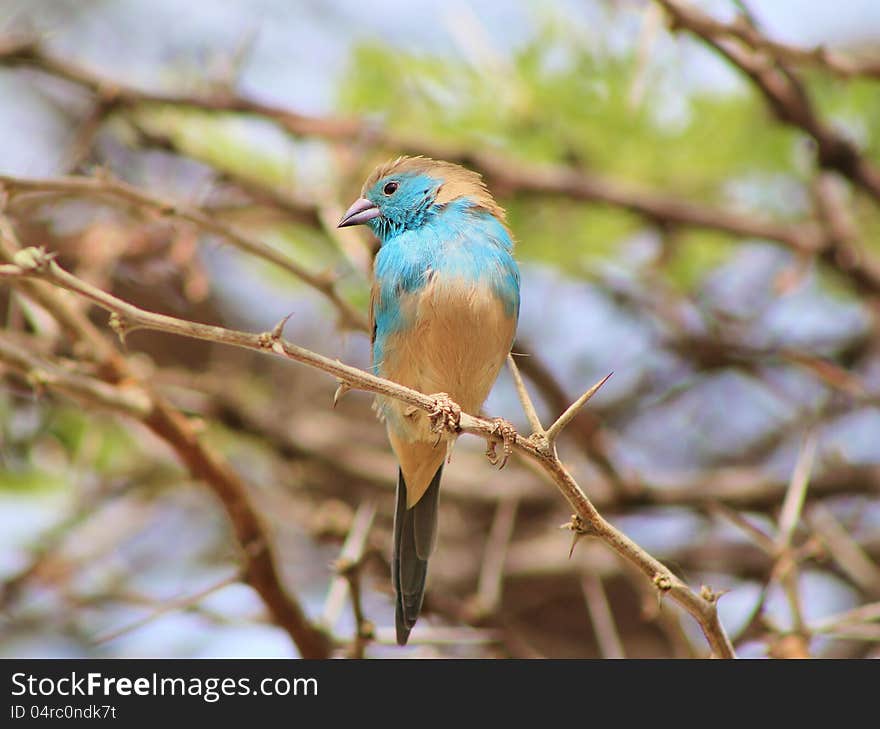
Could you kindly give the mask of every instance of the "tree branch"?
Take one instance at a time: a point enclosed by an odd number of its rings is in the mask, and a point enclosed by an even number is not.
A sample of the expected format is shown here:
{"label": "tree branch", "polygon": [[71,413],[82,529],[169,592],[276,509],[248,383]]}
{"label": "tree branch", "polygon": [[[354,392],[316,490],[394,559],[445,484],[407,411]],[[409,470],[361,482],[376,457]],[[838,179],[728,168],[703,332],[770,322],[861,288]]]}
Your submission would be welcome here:
{"label": "tree branch", "polygon": [[0,174],[0,188],[5,188],[10,195],[25,192],[46,193],[50,192],[100,197],[107,196],[191,223],[204,232],[219,236],[243,251],[270,262],[296,277],[326,297],[336,308],[340,314],[344,326],[366,331],[367,321],[363,314],[341,297],[336,288],[334,278],[310,272],[284,253],[240,231],[197,208],[156,196],[123,182],[105,177],[67,177],[43,179],[19,178]]}
{"label": "tree branch", "polygon": [[845,78],[860,76],[880,79],[880,58],[861,58],[828,48],[823,45],[807,48],[791,45],[768,38],[758,32],[749,18],[740,16],[732,23],[723,23],[706,14],[697,14],[693,11],[689,18],[690,25],[707,34],[739,40],[756,49],[764,51],[770,55],[792,65],[815,66]]}
{"label": "tree branch", "polygon": [[[436,416],[441,404],[438,399],[323,356],[281,339],[280,326],[271,332],[255,334],[187,321],[143,310],[105,292],[66,272],[42,249],[30,248],[20,252],[13,264],[0,267],[0,276],[12,280],[36,278],[72,291],[111,312],[111,325],[121,336],[137,328],[151,329],[264,352],[271,352],[326,372],[354,388],[394,398]],[[549,475],[575,512],[569,527],[577,536],[595,536],[636,566],[648,577],[661,595],[666,595],[686,609],[699,623],[714,655],[718,657],[734,657],[733,647],[718,618],[715,594],[708,589],[697,595],[662,564],[603,518],[546,441],[514,434],[506,436],[509,446],[521,455],[534,461]],[[454,431],[477,435],[491,442],[500,440],[497,422],[462,412]],[[442,427],[450,427],[445,418],[433,418]]]}
{"label": "tree branch", "polygon": [[[773,48],[756,29],[742,30],[742,25],[731,26],[715,21],[712,17],[681,0],[655,0],[668,12],[674,28],[681,28],[700,38],[717,51],[750,78],[779,120],[804,132],[815,140],[817,161],[821,167],[838,171],[880,202],[880,170],[865,157],[850,140],[821,120],[816,113],[807,90],[791,70],[784,66],[781,57],[772,55]],[[731,43],[731,36],[743,43]]]}
{"label": "tree branch", "polygon": [[[311,624],[299,603],[285,588],[274,558],[268,533],[250,499],[247,487],[224,459],[203,444],[189,419],[140,382],[139,387],[149,394],[150,406],[138,418],[172,448],[194,477],[205,482],[220,500],[232,524],[244,561],[243,578],[261,597],[275,623],[288,632],[303,657],[322,658],[330,655],[331,643],[326,633]],[[98,363],[101,379],[120,388],[139,381],[118,352],[87,318],[60,298],[59,293],[40,281],[24,280],[29,276],[36,277],[38,267],[45,271],[51,267],[62,270],[47,256],[36,249],[19,250],[5,217],[0,216],[0,258],[11,262],[0,266],[1,275],[30,294],[68,329]],[[139,416],[137,412],[126,410],[127,415]],[[27,275],[28,263],[36,265]]]}

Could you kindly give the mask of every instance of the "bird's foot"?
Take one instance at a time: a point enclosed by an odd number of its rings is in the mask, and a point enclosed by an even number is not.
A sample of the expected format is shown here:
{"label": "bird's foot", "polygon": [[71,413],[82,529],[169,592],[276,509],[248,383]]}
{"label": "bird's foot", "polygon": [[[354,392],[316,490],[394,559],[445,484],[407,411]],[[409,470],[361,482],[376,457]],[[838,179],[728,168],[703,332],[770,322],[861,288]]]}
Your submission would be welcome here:
{"label": "bird's foot", "polygon": [[434,400],[434,409],[428,414],[431,425],[431,430],[441,436],[446,432],[456,433],[459,429],[460,425],[461,408],[445,393],[437,393],[431,396]]}
{"label": "bird's foot", "polygon": [[492,420],[494,427],[491,434],[501,439],[502,445],[502,454],[500,457],[496,452],[496,441],[492,438],[487,438],[487,444],[486,457],[492,465],[497,465],[499,469],[503,469],[513,451],[513,446],[516,440],[517,432],[513,425],[508,421],[502,418],[495,418]]}

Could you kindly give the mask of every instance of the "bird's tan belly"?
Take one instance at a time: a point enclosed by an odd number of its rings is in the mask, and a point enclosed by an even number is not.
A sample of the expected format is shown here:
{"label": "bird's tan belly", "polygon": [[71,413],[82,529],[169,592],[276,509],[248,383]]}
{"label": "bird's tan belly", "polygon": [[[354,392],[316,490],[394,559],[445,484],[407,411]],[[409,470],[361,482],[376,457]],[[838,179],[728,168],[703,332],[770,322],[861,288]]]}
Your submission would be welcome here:
{"label": "bird's tan belly", "polygon": [[[474,287],[454,282],[442,286],[431,282],[421,293],[412,295],[402,302],[405,317],[412,325],[404,331],[390,336],[385,346],[385,357],[379,368],[383,376],[427,394],[444,391],[467,412],[478,413],[491,388],[511,346],[515,324],[513,317],[507,316],[502,303],[487,286]],[[410,441],[423,440],[436,441],[436,435],[431,433],[427,418],[422,412],[413,412],[398,402],[386,402],[385,407],[389,428],[398,431],[397,435]]]}

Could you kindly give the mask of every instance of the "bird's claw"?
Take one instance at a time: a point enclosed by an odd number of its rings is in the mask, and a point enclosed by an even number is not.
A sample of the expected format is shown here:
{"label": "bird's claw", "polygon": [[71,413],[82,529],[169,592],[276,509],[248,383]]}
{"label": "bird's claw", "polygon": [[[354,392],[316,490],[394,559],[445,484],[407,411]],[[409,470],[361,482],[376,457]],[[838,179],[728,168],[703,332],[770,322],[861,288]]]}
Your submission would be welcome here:
{"label": "bird's claw", "polygon": [[431,425],[431,430],[441,436],[446,432],[458,432],[460,425],[461,408],[445,393],[438,393],[431,396],[434,400],[434,409],[428,414]]}
{"label": "bird's claw", "polygon": [[491,434],[501,439],[502,445],[502,456],[499,457],[496,452],[496,441],[492,438],[487,439],[487,444],[486,457],[492,465],[497,465],[499,470],[503,469],[513,451],[513,447],[518,432],[510,422],[502,418],[495,418],[492,420],[494,427]]}

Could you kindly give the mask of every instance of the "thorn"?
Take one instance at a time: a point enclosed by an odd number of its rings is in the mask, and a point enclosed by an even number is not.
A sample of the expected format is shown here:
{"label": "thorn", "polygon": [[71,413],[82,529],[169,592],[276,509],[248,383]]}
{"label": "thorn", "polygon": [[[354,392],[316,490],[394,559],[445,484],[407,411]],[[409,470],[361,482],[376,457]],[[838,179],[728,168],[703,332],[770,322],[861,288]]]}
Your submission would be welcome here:
{"label": "thorn", "polygon": [[58,252],[48,252],[43,246],[39,247],[31,246],[17,251],[13,256],[12,263],[24,271],[42,271],[51,261],[57,257]]}
{"label": "thorn", "polygon": [[573,534],[571,545],[568,557],[571,558],[576,545],[582,537],[589,535],[592,531],[580,516],[576,514],[572,514],[570,521],[560,526],[560,529],[569,529]]}
{"label": "thorn", "polygon": [[334,394],[332,403],[332,407],[335,409],[340,400],[351,390],[351,387],[345,382],[341,380],[337,380],[338,386]]}
{"label": "thorn", "polygon": [[289,314],[278,322],[271,331],[262,332],[259,336],[259,345],[264,348],[270,349],[277,354],[287,357],[287,353],[284,347],[282,337],[284,326],[293,314]]}
{"label": "thorn", "polygon": [[573,552],[578,542],[582,537],[583,535],[577,532],[573,532],[572,539],[568,557],[570,560],[573,555]]}
{"label": "thorn", "polygon": [[555,441],[560,433],[574,418],[583,407],[609,379],[614,374],[611,372],[594,385],[577,399],[574,403],[573,402],[546,431],[547,440],[551,445]]}
{"label": "thorn", "polygon": [[658,572],[653,578],[652,582],[654,586],[658,591],[658,607],[662,602],[663,596],[673,588],[673,581],[669,575]]}
{"label": "thorn", "polygon": [[276,341],[282,338],[284,328],[289,320],[293,316],[292,312],[281,319],[273,328],[270,335],[272,340]]}
{"label": "thorn", "polygon": [[112,312],[109,318],[109,326],[117,335],[120,341],[124,345],[126,345],[126,334],[130,331],[122,316],[117,312]]}
{"label": "thorn", "polygon": [[716,604],[720,599],[722,597],[730,591],[728,590],[723,590],[715,591],[710,587],[706,585],[701,585],[700,596],[710,604]]}
{"label": "thorn", "polygon": [[519,399],[530,426],[533,434],[544,434],[544,429],[541,423],[533,402],[529,394],[515,361],[513,357],[513,353],[509,353],[507,360],[507,364],[513,378]]}

